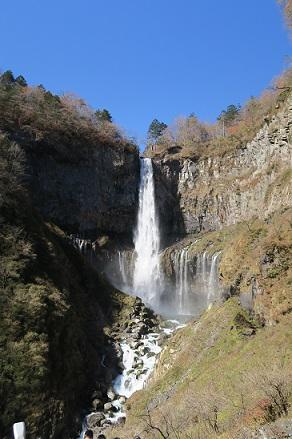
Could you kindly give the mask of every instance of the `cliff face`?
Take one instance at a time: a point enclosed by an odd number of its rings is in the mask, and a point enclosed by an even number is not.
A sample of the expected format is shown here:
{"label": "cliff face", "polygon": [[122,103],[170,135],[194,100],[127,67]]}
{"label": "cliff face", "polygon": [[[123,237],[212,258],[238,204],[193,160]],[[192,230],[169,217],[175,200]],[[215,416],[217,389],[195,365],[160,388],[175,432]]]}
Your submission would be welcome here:
{"label": "cliff face", "polygon": [[[21,185],[23,152],[15,145],[11,144],[5,136],[0,136],[0,280],[0,337],[1,341],[0,358],[0,436],[4,439],[11,437],[11,425],[20,419],[26,422],[27,438],[76,438],[82,423],[81,412],[93,398],[93,393],[98,390],[104,399],[113,378],[119,371],[117,354],[113,340],[113,326],[116,324],[115,335],[123,325],[134,305],[135,299],[120,293],[103,280],[82,257],[62,231],[52,223],[45,223],[32,205],[29,192]],[[102,364],[105,359],[107,368]]]}
{"label": "cliff face", "polygon": [[[168,209],[168,232],[172,233],[176,229],[183,230],[187,233],[215,230],[256,216],[267,216],[278,209],[291,205],[291,171],[292,149],[291,143],[292,125],[292,100],[290,99],[282,110],[268,122],[264,126],[253,140],[244,147],[228,154],[218,154],[207,158],[181,157],[176,158],[176,154],[169,154],[162,159],[155,159],[155,165],[157,185],[157,199],[162,218],[166,216],[164,212],[167,204],[178,205],[180,214],[181,223],[174,219],[178,217],[174,209]],[[165,187],[170,188],[165,196]],[[175,203],[170,200],[176,199]]]}
{"label": "cliff face", "polygon": [[11,80],[8,84],[0,82],[0,132],[19,145],[25,153],[27,161],[26,173],[33,203],[47,221],[52,221],[67,232],[93,237],[99,234],[130,234],[136,217],[139,173],[139,155],[135,144],[123,135],[112,122],[98,120],[95,113],[82,100],[53,95],[42,87],[21,86]]}
{"label": "cliff face", "polygon": [[121,148],[113,147],[109,145],[101,145],[90,152],[82,156],[77,160],[69,160],[65,161],[47,152],[40,154],[28,149],[28,157],[30,181],[29,182],[34,203],[45,218],[51,220],[64,230],[80,234],[84,236],[102,234],[131,234],[136,218],[137,201],[139,180],[139,162],[138,153]]}

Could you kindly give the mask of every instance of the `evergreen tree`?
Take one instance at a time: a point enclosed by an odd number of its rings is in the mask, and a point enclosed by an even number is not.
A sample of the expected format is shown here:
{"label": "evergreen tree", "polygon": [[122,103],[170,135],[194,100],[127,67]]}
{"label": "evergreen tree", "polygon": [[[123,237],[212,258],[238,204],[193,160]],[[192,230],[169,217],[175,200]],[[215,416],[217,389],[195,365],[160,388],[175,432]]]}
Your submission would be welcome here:
{"label": "evergreen tree", "polygon": [[6,70],[0,77],[0,84],[3,85],[7,86],[8,85],[12,85],[15,81],[13,74],[11,70]]}
{"label": "evergreen tree", "polygon": [[223,110],[220,114],[217,119],[225,122],[226,126],[231,125],[236,119],[239,115],[240,109],[241,108],[240,105],[236,105],[232,104],[228,106],[226,110]]}
{"label": "evergreen tree", "polygon": [[158,119],[154,119],[151,123],[148,130],[147,135],[148,143],[155,143],[157,140],[163,133],[167,126],[164,122],[160,122]]}
{"label": "evergreen tree", "polygon": [[108,122],[112,123],[112,117],[110,113],[107,109],[98,109],[95,113],[95,115],[98,121],[103,122]]}
{"label": "evergreen tree", "polygon": [[16,83],[21,86],[23,87],[27,87],[27,83],[25,79],[22,75],[20,75],[15,79],[15,83]]}

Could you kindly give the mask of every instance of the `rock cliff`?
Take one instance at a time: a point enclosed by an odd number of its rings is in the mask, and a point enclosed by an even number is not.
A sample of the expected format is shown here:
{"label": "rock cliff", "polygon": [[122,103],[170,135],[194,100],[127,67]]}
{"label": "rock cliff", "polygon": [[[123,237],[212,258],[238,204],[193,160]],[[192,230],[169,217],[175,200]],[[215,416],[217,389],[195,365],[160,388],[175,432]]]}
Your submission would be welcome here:
{"label": "rock cliff", "polygon": [[33,201],[44,217],[59,225],[63,230],[80,234],[85,237],[89,235],[94,237],[98,234],[122,234],[131,235],[136,218],[137,201],[139,178],[139,162],[138,153],[114,146],[106,145],[101,145],[78,159],[65,161],[47,152],[40,154],[34,150],[28,150],[27,154],[29,167],[28,173],[30,176],[29,180]]}
{"label": "rock cliff", "polygon": [[291,145],[292,123],[292,99],[290,98],[282,109],[274,116],[270,120],[266,120],[264,125],[255,138],[245,146],[230,153],[224,153],[218,150],[217,154],[207,157],[187,156],[183,158],[181,154],[170,153],[163,157],[154,157],[157,194],[157,199],[162,220],[168,234],[185,231],[187,233],[194,233],[219,229],[226,225],[230,225],[259,215],[265,217],[280,208],[284,208],[291,205],[291,171],[292,149]]}

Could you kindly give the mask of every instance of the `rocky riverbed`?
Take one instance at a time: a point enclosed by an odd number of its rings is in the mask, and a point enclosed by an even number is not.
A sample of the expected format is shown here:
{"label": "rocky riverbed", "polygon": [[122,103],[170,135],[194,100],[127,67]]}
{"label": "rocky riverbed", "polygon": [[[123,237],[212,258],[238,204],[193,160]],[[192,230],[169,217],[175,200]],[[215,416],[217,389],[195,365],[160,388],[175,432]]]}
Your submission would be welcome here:
{"label": "rocky riverbed", "polygon": [[[104,389],[97,389],[92,396],[92,410],[86,417],[84,421],[80,439],[83,438],[84,431],[88,428],[93,430],[95,437],[105,432],[107,428],[114,424],[125,422],[126,415],[125,410],[125,404],[128,398],[135,392],[142,389],[146,384],[153,370],[162,346],[165,341],[176,329],[180,327],[178,321],[163,321],[142,303],[141,299],[137,298],[129,318],[124,324],[123,328],[117,328],[113,335],[115,348],[117,355],[120,369],[118,375],[113,379],[111,387],[104,391]],[[106,367],[106,356],[103,359],[103,366]]]}

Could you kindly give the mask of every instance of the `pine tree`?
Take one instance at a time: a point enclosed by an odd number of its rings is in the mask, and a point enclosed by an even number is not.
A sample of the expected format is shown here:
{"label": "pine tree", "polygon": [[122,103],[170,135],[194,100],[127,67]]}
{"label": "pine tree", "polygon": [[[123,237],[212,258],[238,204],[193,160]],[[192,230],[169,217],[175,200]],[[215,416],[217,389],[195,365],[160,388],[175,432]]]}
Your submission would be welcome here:
{"label": "pine tree", "polygon": [[167,126],[164,122],[160,122],[158,119],[154,119],[151,123],[148,130],[147,135],[147,139],[148,143],[152,144],[156,142],[158,138],[162,135]]}
{"label": "pine tree", "polygon": [[95,115],[98,121],[101,122],[108,122],[112,123],[112,117],[110,113],[107,109],[98,109],[95,113]]}
{"label": "pine tree", "polygon": [[0,77],[0,84],[3,85],[7,86],[8,85],[12,85],[15,81],[14,76],[11,70],[6,70]]}

